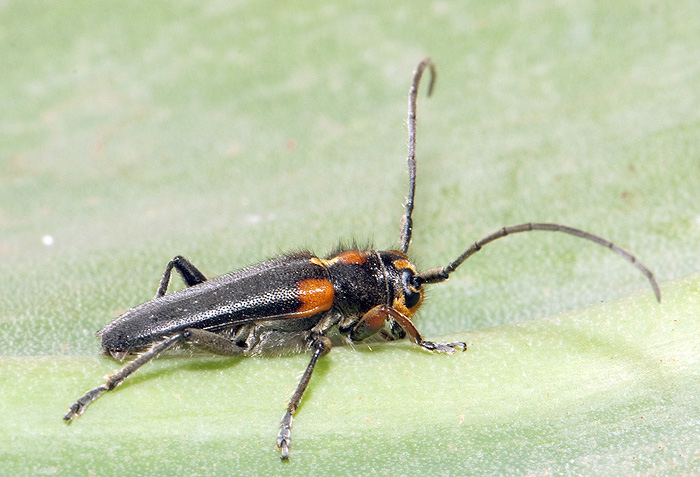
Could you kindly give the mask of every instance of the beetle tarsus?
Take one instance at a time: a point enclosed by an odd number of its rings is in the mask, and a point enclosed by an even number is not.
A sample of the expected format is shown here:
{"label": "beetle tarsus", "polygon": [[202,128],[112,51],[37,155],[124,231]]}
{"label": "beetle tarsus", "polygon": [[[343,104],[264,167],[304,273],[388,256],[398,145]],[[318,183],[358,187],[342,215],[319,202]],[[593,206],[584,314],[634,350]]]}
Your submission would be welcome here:
{"label": "beetle tarsus", "polygon": [[439,343],[428,341],[423,341],[419,344],[424,348],[430,351],[434,351],[439,353],[452,354],[458,350],[464,351],[468,348],[464,342],[451,342]]}
{"label": "beetle tarsus", "polygon": [[63,418],[65,422],[70,423],[74,417],[78,417],[82,415],[88,406],[105,392],[109,390],[108,384],[103,384],[87,392],[79,399],[69,406],[69,411]]}
{"label": "beetle tarsus", "polygon": [[280,425],[280,430],[278,434],[277,445],[281,452],[280,458],[285,461],[289,459],[289,449],[291,441],[291,431],[293,420],[292,412],[288,409],[281,420]]}

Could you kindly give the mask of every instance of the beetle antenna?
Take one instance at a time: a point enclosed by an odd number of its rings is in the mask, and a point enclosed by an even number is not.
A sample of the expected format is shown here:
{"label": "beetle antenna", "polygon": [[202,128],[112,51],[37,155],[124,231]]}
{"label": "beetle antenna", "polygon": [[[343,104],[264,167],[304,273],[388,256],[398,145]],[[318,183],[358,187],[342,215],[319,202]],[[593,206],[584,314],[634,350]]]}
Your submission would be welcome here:
{"label": "beetle antenna", "polygon": [[523,232],[538,231],[560,232],[591,241],[597,244],[608,248],[636,267],[649,281],[658,302],[661,302],[661,294],[659,286],[652,272],[632,254],[609,241],[599,236],[575,228],[557,224],[547,223],[527,223],[509,227],[505,227],[475,242],[463,252],[460,256],[447,266],[432,268],[419,273],[416,277],[420,282],[430,284],[445,281],[453,271],[471,256],[480,250],[485,245],[498,239],[514,234]]}
{"label": "beetle antenna", "polygon": [[418,65],[414,73],[413,80],[409,92],[408,125],[408,152],[407,161],[409,172],[409,190],[404,207],[405,211],[401,221],[401,252],[406,253],[410,243],[412,235],[412,214],[414,205],[414,201],[416,180],[416,159],[415,155],[416,143],[416,125],[417,95],[420,82],[424,71],[427,66],[430,70],[430,83],[428,87],[428,97],[432,94],[433,89],[436,78],[436,71],[434,62],[429,58],[425,58]]}

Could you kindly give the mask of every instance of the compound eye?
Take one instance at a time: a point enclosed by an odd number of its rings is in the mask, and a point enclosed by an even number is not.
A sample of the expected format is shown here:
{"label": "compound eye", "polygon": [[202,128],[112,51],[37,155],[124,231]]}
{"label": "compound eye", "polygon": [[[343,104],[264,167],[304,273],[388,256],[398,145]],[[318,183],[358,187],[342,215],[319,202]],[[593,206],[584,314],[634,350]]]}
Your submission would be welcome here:
{"label": "compound eye", "polygon": [[412,308],[420,302],[421,294],[421,282],[419,278],[415,276],[413,271],[409,269],[403,269],[402,273],[403,291],[405,304],[408,309]]}

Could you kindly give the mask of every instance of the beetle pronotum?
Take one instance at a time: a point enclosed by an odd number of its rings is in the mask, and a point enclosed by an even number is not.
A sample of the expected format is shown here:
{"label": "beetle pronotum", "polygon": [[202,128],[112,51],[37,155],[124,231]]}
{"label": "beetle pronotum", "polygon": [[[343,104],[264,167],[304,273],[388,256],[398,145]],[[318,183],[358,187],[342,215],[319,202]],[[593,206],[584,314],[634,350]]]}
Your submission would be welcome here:
{"label": "beetle pronotum", "polygon": [[[491,242],[516,233],[535,231],[560,232],[591,241],[608,248],[639,269],[648,278],[657,300],[661,300],[660,290],[652,272],[627,251],[600,237],[576,228],[550,223],[528,223],[503,228],[475,242],[447,266],[418,271],[406,254],[412,237],[412,218],[416,179],[416,106],[419,83],[426,68],[431,72],[429,95],[435,80],[435,64],[427,57],[417,66],[410,89],[408,115],[409,147],[407,159],[409,171],[409,189],[401,222],[399,250],[339,250],[322,259],[307,251],[285,255],[208,280],[188,259],[178,255],[167,264],[153,299],[130,310],[98,331],[103,349],[121,362],[130,353],[136,354],[135,358],[107,378],[105,383],[88,391],[70,406],[63,420],[67,422],[83,414],[88,405],[107,391],[112,390],[142,366],[165,351],[179,345],[189,345],[220,355],[247,356],[268,353],[311,351],[311,358],[281,420],[277,443],[282,459],[288,459],[293,418],[318,360],[329,352],[332,346],[331,336],[354,343],[375,335],[388,341],[407,337],[425,350],[447,353],[467,349],[463,342],[435,342],[424,339],[411,320],[422,303],[424,286],[445,281],[465,260]],[[179,273],[187,287],[183,290],[166,295],[173,268]]]}

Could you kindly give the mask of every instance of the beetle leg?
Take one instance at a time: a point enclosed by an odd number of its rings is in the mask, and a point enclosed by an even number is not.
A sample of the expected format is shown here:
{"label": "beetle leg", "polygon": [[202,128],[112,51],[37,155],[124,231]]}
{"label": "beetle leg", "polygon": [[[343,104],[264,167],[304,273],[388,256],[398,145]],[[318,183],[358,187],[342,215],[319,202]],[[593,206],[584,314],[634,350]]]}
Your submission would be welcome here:
{"label": "beetle leg", "polygon": [[380,329],[377,335],[383,340],[389,342],[397,340],[401,340],[406,337],[406,333],[402,327],[393,319],[389,319],[389,328],[388,330],[384,328]]}
{"label": "beetle leg", "polygon": [[[383,330],[385,323],[389,317],[388,311],[389,307],[385,305],[380,305],[374,307],[364,314],[350,332],[349,337],[351,341],[361,341]],[[382,334],[381,336],[388,340],[394,338],[389,334]]]}
{"label": "beetle leg", "polygon": [[187,343],[215,354],[231,356],[241,354],[244,350],[225,337],[209,331],[199,329],[189,328],[158,342],[114,373],[108,376],[105,383],[87,392],[69,407],[69,411],[64,417],[65,422],[70,422],[74,417],[82,415],[89,405],[107,391],[111,391],[141,367],[180,341]]}
{"label": "beetle leg", "polygon": [[178,255],[171,260],[167,265],[161,278],[155,297],[161,297],[165,295],[170,281],[172,270],[174,267],[178,272],[188,287],[201,283],[207,280],[203,273],[186,258]]}
{"label": "beetle leg", "polygon": [[183,338],[183,331],[161,341],[155,344],[146,351],[114,373],[108,376],[105,383],[87,392],[69,407],[69,411],[64,417],[65,422],[70,422],[74,417],[82,415],[89,405],[107,391],[111,391],[142,366],[175,344]]}
{"label": "beetle leg", "polygon": [[214,354],[228,356],[241,355],[245,349],[238,345],[233,341],[220,334],[205,330],[193,328],[184,330],[183,338],[187,343]]}
{"label": "beetle leg", "polygon": [[406,334],[418,345],[427,350],[450,354],[454,353],[457,349],[466,350],[466,344],[462,342],[434,342],[425,340],[421,334],[409,318],[396,310],[386,305],[378,305],[366,313],[353,331],[351,338],[358,328],[366,333],[369,329],[376,328],[379,324],[379,318],[387,319],[392,318],[397,325],[401,327]]}
{"label": "beetle leg", "polygon": [[311,343],[310,347],[314,350],[310,361],[299,383],[288,404],[287,409],[280,423],[280,430],[278,434],[277,446],[281,451],[281,459],[286,461],[289,457],[289,451],[291,440],[291,432],[293,420],[293,416],[299,405],[302,397],[308,385],[314,369],[319,358],[327,354],[331,348],[331,343],[330,339],[324,336],[320,336]]}

